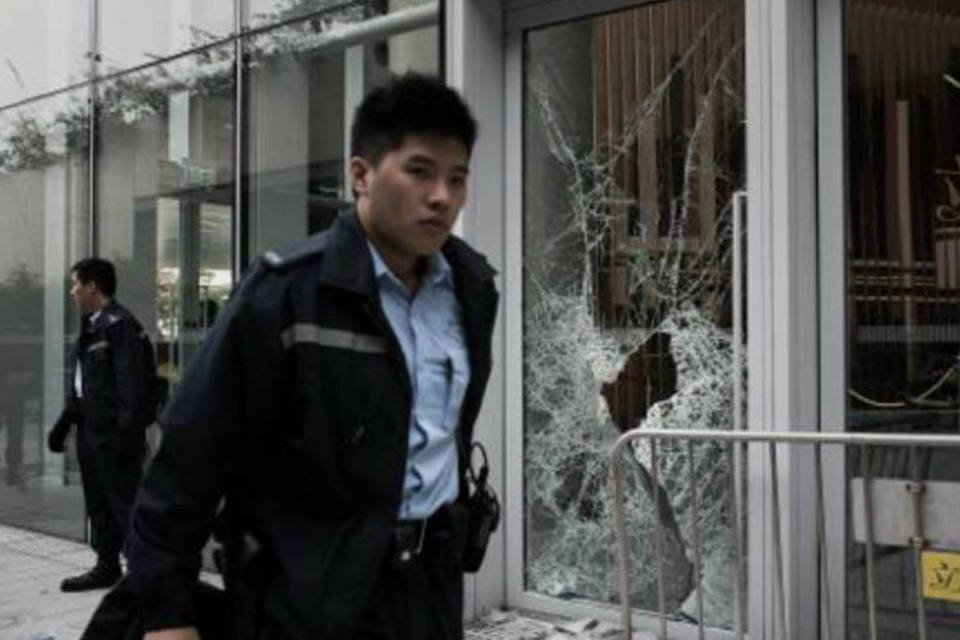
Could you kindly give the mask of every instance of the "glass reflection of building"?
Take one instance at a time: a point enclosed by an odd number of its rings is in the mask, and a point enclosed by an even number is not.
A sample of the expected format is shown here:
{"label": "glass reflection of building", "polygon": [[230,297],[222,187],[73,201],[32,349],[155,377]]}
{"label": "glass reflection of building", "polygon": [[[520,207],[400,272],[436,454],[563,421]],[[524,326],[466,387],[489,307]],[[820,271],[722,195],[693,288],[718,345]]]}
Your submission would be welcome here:
{"label": "glass reflection of building", "polygon": [[76,538],[85,536],[83,504],[74,454],[58,455],[45,451],[45,434],[62,407],[67,359],[79,318],[67,296],[68,268],[79,258],[93,253],[114,261],[118,271],[118,299],[140,318],[154,342],[161,377],[172,394],[182,371],[249,261],[261,252],[325,228],[350,198],[343,161],[351,111],[369,88],[404,70],[439,73],[438,6],[421,0],[372,0],[345,2],[278,0],[241,3],[180,0],[162,3],[97,0],[78,2],[13,0],[0,7],[4,65],[0,80],[0,318],[0,522]]}

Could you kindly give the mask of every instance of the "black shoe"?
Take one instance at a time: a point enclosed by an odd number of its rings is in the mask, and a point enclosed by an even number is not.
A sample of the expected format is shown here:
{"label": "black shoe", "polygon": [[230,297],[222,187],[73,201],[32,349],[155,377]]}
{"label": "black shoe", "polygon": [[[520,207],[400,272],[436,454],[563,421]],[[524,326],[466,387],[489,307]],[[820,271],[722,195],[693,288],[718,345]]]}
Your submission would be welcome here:
{"label": "black shoe", "polygon": [[60,587],[62,592],[77,592],[98,589],[108,588],[114,585],[118,581],[121,576],[121,571],[119,567],[113,567],[98,565],[89,571],[80,575],[65,579],[61,583]]}

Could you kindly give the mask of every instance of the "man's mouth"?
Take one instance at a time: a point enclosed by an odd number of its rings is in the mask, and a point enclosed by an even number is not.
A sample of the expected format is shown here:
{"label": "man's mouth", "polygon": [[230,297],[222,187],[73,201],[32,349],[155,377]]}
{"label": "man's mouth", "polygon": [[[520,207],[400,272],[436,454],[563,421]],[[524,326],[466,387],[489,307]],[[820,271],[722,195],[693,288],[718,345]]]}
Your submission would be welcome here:
{"label": "man's mouth", "polygon": [[418,221],[418,226],[424,227],[435,232],[447,232],[447,225],[442,219],[436,218],[431,218]]}

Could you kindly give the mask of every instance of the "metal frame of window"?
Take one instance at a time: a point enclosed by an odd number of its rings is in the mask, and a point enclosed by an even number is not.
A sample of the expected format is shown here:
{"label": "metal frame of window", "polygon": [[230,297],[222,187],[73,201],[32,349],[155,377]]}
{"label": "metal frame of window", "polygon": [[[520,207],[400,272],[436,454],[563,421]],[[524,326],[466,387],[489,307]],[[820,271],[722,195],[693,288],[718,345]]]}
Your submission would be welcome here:
{"label": "metal frame of window", "polygon": [[231,250],[231,261],[234,280],[238,279],[240,274],[248,261],[248,236],[249,220],[243,185],[243,164],[246,157],[245,148],[246,115],[245,104],[246,94],[244,85],[245,39],[246,35],[244,29],[249,20],[248,12],[249,8],[246,0],[234,0],[234,31],[239,36],[233,39],[234,49],[234,87],[233,158],[234,170],[233,181],[234,214],[232,219]]}
{"label": "metal frame of window", "polygon": [[[846,340],[846,280],[845,249],[848,179],[847,151],[845,54],[844,31],[844,0],[818,0],[816,9],[817,53],[818,169],[819,280],[820,374],[820,430],[827,432],[846,432],[847,345]],[[828,575],[823,577],[831,595],[833,623],[829,636],[836,638],[846,637],[846,550],[846,530],[826,532],[825,552],[828,556]],[[825,486],[843,487],[846,483],[846,459],[841,451],[825,451]],[[846,490],[827,493],[826,508],[832,513],[845,513],[848,507]]]}
{"label": "metal frame of window", "polygon": [[[748,253],[748,428],[754,430],[819,431],[819,377],[820,369],[817,228],[816,0],[746,0],[747,120],[750,124],[747,143],[749,214],[747,241]],[[788,625],[798,639],[818,638],[818,582],[814,479],[802,475],[810,452],[792,452],[779,467],[777,480],[782,507],[785,599]],[[750,461],[748,519],[751,530],[749,556],[749,630],[752,637],[778,638],[770,579],[775,574],[771,484],[764,481],[771,471],[762,459]]]}
{"label": "metal frame of window", "polygon": [[[505,477],[507,456],[504,451],[507,420],[504,401],[505,388],[503,363],[510,357],[504,341],[504,314],[513,303],[508,299],[514,289],[509,282],[509,274],[505,266],[508,250],[504,242],[508,235],[504,204],[505,172],[505,104],[503,26],[502,4],[500,0],[446,0],[443,4],[443,48],[444,72],[447,83],[461,91],[479,122],[479,135],[473,150],[468,187],[469,196],[455,231],[484,253],[500,274],[497,283],[501,300],[493,341],[494,366],[473,436],[484,444],[492,462],[489,481],[504,501],[509,500],[509,492]],[[468,619],[506,603],[505,529],[511,525],[506,516],[493,536],[481,571],[465,580],[464,613]]]}
{"label": "metal frame of window", "polygon": [[96,158],[95,142],[96,140],[98,97],[96,80],[100,58],[99,51],[99,1],[91,0],[89,7],[89,36],[87,56],[89,60],[90,75],[88,105],[88,230],[88,250],[94,252],[98,246],[98,234],[97,227],[98,215],[96,207],[97,201],[96,197],[97,191],[95,166]]}

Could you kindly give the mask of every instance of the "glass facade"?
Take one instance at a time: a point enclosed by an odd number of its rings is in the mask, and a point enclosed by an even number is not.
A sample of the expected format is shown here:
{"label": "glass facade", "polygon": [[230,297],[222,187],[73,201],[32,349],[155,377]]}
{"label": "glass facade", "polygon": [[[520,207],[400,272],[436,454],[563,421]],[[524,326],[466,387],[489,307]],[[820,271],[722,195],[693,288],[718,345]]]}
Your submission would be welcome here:
{"label": "glass facade", "polygon": [[[552,596],[610,602],[617,601],[616,548],[608,483],[607,455],[619,433],[636,427],[735,429],[735,389],[744,385],[742,335],[732,327],[733,194],[744,187],[744,7],[738,0],[673,0],[527,31],[524,42],[524,237],[523,241],[525,585],[528,590]],[[704,623],[732,629],[734,611],[731,474],[726,451],[718,446],[698,446],[691,459],[683,446],[661,447],[658,488],[653,486],[650,450],[637,446],[628,512],[635,606],[656,610],[655,508],[668,527],[662,552],[667,570],[666,607],[670,613],[689,619],[696,615],[692,562],[692,518],[698,517],[703,553]],[[702,508],[695,517],[687,482],[693,464]]]}
{"label": "glass facade", "polygon": [[100,84],[96,131],[97,247],[100,255],[116,263],[122,301],[152,332],[162,379],[172,390],[179,378],[181,370],[225,299],[232,283],[231,257],[234,202],[233,123],[235,92],[233,45],[210,48]]}
{"label": "glass facade", "polygon": [[88,57],[91,13],[87,2],[72,0],[4,0],[0,6],[0,107],[29,99],[39,94],[56,90],[89,78],[90,62]]}
{"label": "glass facade", "polygon": [[[846,0],[847,145],[849,181],[847,215],[847,335],[848,355],[847,424],[851,431],[958,433],[958,387],[955,367],[960,365],[960,118],[960,7],[955,3],[930,1]],[[875,552],[879,632],[886,638],[915,638],[916,602],[913,549],[904,546],[880,546]],[[855,456],[849,462],[850,473],[862,476],[867,466],[874,477],[960,482],[960,458],[951,450],[924,450],[915,457],[907,450],[885,448],[865,460]],[[869,638],[864,547],[852,544],[847,589],[851,638]],[[926,601],[927,638],[953,638],[960,623],[960,609],[955,602]]]}
{"label": "glass facade", "polygon": [[[409,68],[438,75],[440,64],[437,3],[416,0],[252,0],[175,0],[160,3],[95,0],[80,2],[10,0],[0,6],[0,148],[0,288],[6,300],[0,320],[0,522],[80,539],[85,535],[83,502],[75,453],[53,454],[46,451],[46,434],[62,407],[69,354],[80,320],[68,296],[68,268],[81,257],[95,254],[114,261],[118,271],[117,299],[138,316],[155,345],[160,375],[169,393],[251,257],[324,228],[351,198],[344,179],[347,130],[353,109],[368,89]],[[389,15],[389,24],[376,26],[376,36],[363,35],[363,24]],[[247,15],[235,16],[236,5],[246,6]]]}
{"label": "glass facade", "polygon": [[[437,49],[438,31],[436,26],[424,27],[387,38],[344,47],[331,43],[322,29],[317,29],[313,20],[294,22],[247,40],[245,58],[247,80],[244,183],[249,221],[248,255],[255,255],[292,237],[298,237],[325,228],[340,209],[352,200],[344,160],[349,150],[349,126],[353,111],[365,93],[392,75],[412,71],[437,75],[439,71]],[[357,6],[325,13],[325,19],[347,24],[363,21],[369,8]]]}
{"label": "glass facade", "polygon": [[0,486],[0,521],[31,525],[67,536],[80,537],[84,530],[76,461],[71,455],[49,453],[46,449],[46,432],[61,410],[64,396],[66,360],[78,321],[69,301],[67,268],[85,252],[89,234],[89,118],[85,92],[68,92],[27,105],[0,111],[0,287],[5,302],[0,309],[0,440],[3,444],[3,471]]}
{"label": "glass facade", "polygon": [[148,0],[97,0],[99,40],[97,49],[100,57],[101,71],[116,71],[147,63],[220,40],[234,32],[234,0],[167,0],[163,2]]}

